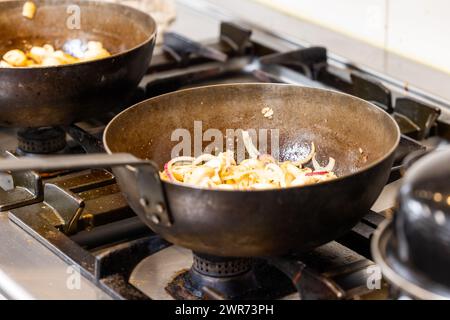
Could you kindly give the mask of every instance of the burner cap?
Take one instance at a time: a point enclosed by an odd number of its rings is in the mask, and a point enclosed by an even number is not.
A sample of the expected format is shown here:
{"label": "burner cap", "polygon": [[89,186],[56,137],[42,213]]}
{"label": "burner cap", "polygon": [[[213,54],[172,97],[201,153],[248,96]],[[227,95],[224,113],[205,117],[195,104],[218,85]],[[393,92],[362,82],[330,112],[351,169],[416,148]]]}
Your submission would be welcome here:
{"label": "burner cap", "polygon": [[17,134],[18,140],[18,150],[24,153],[39,154],[46,154],[55,153],[60,151],[66,147],[66,134],[61,128],[57,127],[45,127],[41,128],[27,128],[19,130]]}
{"label": "burner cap", "polygon": [[179,274],[165,289],[176,299],[197,298],[232,299],[245,296],[251,292],[256,292],[258,285],[252,267],[252,260],[244,258],[230,258],[218,257],[194,253],[193,264],[190,270]]}
{"label": "burner cap", "polygon": [[203,255],[198,253],[194,253],[193,266],[192,266],[194,270],[203,275],[215,277],[227,277],[234,276],[248,272],[251,268],[252,264],[251,259],[245,258],[225,258],[215,257],[207,255]]}

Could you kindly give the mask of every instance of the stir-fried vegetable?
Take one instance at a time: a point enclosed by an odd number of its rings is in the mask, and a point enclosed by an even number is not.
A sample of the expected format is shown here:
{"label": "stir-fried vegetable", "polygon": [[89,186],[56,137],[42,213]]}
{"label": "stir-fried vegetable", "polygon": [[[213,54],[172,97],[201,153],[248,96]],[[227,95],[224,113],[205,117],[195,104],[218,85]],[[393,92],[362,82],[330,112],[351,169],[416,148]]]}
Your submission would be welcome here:
{"label": "stir-fried vegetable", "polygon": [[22,14],[23,16],[29,19],[33,19],[36,13],[37,8],[33,1],[28,1],[23,5]]}
{"label": "stir-fried vegetable", "polygon": [[111,55],[103,46],[102,42],[93,41],[89,41],[86,46],[86,49],[80,57],[75,57],[61,50],[56,50],[52,45],[46,44],[41,47],[37,46],[33,46],[29,51],[25,52],[18,49],[14,49],[7,52],[3,55],[3,61],[0,61],[0,67],[27,67],[50,66],[54,66],[70,64],[86,61],[95,60],[107,57]]}
{"label": "stir-fried vegetable", "polygon": [[[86,47],[80,55],[74,56],[61,50],[56,50],[52,45],[48,44],[43,45],[42,47],[36,46],[31,47],[28,51],[23,51],[18,49],[14,49],[7,52],[1,57],[0,55],[0,68],[25,67],[56,66],[101,59],[112,55],[104,48],[102,43],[97,41],[90,41],[84,46]],[[26,18],[32,20],[35,16],[37,9],[35,3],[31,1],[28,1],[24,3],[22,10],[22,15]]]}
{"label": "stir-fried vegetable", "polygon": [[[164,171],[160,173],[161,179],[172,182],[181,183],[204,188],[213,188],[227,190],[250,190],[279,188],[308,185],[337,178],[333,171],[336,162],[333,158],[329,158],[329,162],[325,167],[321,167],[315,158],[315,145],[311,143],[311,152],[306,158],[295,162],[290,161],[278,162],[271,156],[266,154],[261,154],[253,144],[247,131],[243,131],[243,139],[245,147],[251,157],[237,164],[231,151],[222,152],[216,156],[209,154],[204,154],[196,158],[192,157],[176,157],[165,164]],[[312,159],[314,170],[303,166]]]}

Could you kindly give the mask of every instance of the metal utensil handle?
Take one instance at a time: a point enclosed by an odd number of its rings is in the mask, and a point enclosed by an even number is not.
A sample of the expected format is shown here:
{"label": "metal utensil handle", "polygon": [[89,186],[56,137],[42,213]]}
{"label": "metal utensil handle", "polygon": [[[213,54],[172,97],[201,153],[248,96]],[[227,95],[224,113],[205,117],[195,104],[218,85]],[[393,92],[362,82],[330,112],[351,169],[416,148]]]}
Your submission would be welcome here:
{"label": "metal utensil handle", "polygon": [[[143,218],[147,223],[162,225],[168,227],[172,225],[172,221],[161,180],[160,180],[157,166],[152,161],[139,159],[130,154],[124,153],[116,153],[112,154],[96,154],[53,156],[44,156],[37,158],[28,157],[24,158],[0,158],[0,171],[6,171],[15,172],[33,170],[39,171],[68,170],[90,168],[117,167],[130,166],[134,167],[134,178],[129,180],[127,183],[135,183],[139,192],[139,205],[145,214]],[[127,194],[127,190],[121,190]]]}
{"label": "metal utensil handle", "polygon": [[280,257],[276,258],[268,258],[268,262],[288,276],[297,290],[301,300],[327,300],[344,299],[345,293],[339,286],[329,279],[311,269],[300,261]]}
{"label": "metal utensil handle", "polygon": [[32,157],[14,158],[6,158],[0,159],[0,171],[7,171],[14,172],[32,170],[40,171],[63,170],[91,168],[113,167],[129,165],[147,165],[151,162],[139,159],[130,154],[124,153],[115,153],[113,154],[99,154],[75,155],[53,156]]}
{"label": "metal utensil handle", "polygon": [[71,125],[62,127],[65,132],[83,148],[85,152],[89,154],[98,153],[104,153],[105,151],[102,140],[95,137],[81,128],[73,124]]}

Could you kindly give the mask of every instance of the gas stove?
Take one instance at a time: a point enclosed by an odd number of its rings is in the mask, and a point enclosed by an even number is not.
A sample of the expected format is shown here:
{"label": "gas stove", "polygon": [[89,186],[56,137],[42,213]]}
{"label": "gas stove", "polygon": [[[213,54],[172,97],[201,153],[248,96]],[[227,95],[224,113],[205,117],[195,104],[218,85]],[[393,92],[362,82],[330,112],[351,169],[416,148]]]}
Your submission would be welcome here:
{"label": "gas stove", "polygon": [[[27,172],[0,176],[0,238],[3,245],[0,249],[0,293],[9,298],[166,299],[384,299],[389,297],[389,289],[371,258],[370,242],[374,229],[395,211],[395,195],[401,180],[402,161],[409,153],[447,143],[450,139],[450,124],[447,120],[449,105],[426,93],[399,85],[384,77],[332,58],[325,47],[302,47],[262,30],[228,22],[220,22],[220,35],[213,41],[199,42],[175,32],[165,34],[164,45],[157,50],[146,75],[133,98],[135,102],[183,88],[220,83],[245,82],[279,82],[342,91],[371,101],[391,114],[400,126],[402,137],[388,184],[372,209],[348,234],[309,253],[290,258],[228,259],[201,255],[170,244],[146,227],[128,207],[109,168],[47,172]],[[1,129],[0,136],[3,157],[36,156],[52,153],[90,153],[102,151],[100,137],[108,121],[121,110],[111,110],[108,114],[63,128],[50,128],[11,130]],[[182,16],[193,10],[181,6]]]}

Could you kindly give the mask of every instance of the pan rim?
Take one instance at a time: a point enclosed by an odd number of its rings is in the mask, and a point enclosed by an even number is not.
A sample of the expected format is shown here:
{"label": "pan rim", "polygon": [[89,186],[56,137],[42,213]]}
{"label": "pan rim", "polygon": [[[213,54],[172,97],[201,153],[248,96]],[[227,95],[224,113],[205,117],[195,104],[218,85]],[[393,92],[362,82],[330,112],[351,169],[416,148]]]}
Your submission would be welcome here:
{"label": "pan rim", "polygon": [[355,96],[332,89],[328,89],[318,88],[293,84],[277,83],[268,83],[248,82],[246,83],[216,84],[184,89],[171,92],[147,99],[131,106],[122,111],[112,118],[105,128],[102,139],[105,150],[108,154],[113,154],[107,143],[107,135],[113,123],[125,113],[139,107],[144,104],[162,97],[169,96],[175,94],[213,87],[258,86],[274,86],[299,87],[321,92],[328,92],[345,96],[366,103],[368,107],[375,111],[384,114],[394,126],[396,133],[395,143],[384,156],[371,163],[367,166],[360,169],[354,172],[338,177],[334,179],[304,186],[294,186],[279,188],[275,188],[255,190],[228,190],[209,188],[204,188],[180,183],[161,180],[163,184],[172,185],[178,187],[187,188],[197,190],[216,192],[229,192],[256,193],[275,192],[273,191],[281,192],[285,190],[293,190],[303,188],[312,188],[319,187],[340,181],[366,172],[390,158],[397,148],[401,138],[401,132],[397,123],[387,112],[370,102]]}
{"label": "pan rim", "polygon": [[[117,3],[94,0],[74,0],[73,3],[91,3],[99,6],[116,7],[129,10],[135,14],[145,16],[152,25],[153,29],[149,36],[142,42],[131,48],[117,53],[110,56],[98,59],[87,61],[73,63],[62,65],[53,66],[25,67],[2,67],[1,70],[6,70],[17,71],[22,70],[28,72],[36,70],[37,73],[40,70],[60,70],[66,68],[77,66],[82,66],[90,64],[94,64],[98,62],[120,58],[134,51],[147,45],[156,39],[158,29],[157,24],[153,17],[151,15],[139,10],[132,7]],[[23,0],[5,0],[1,2],[5,4],[12,3],[23,3]]]}

